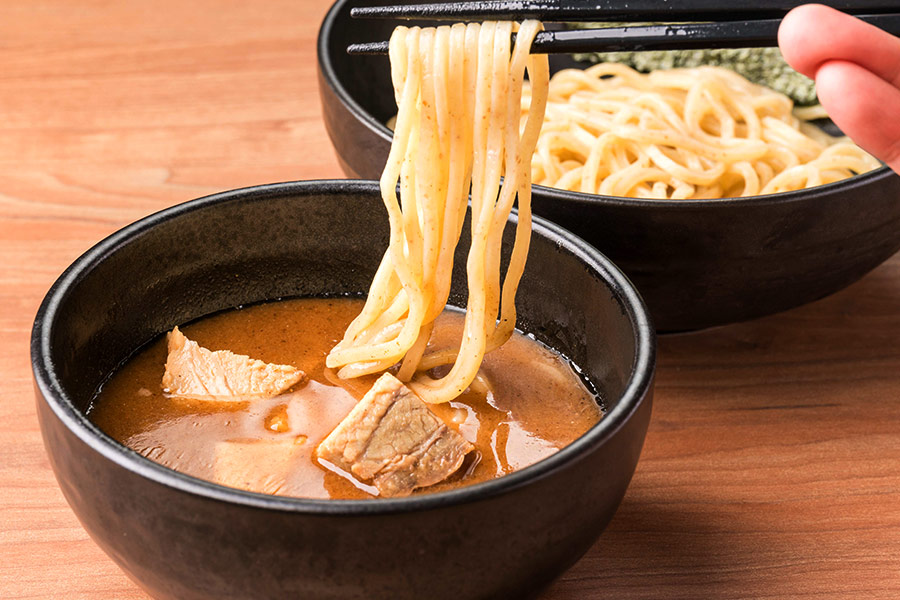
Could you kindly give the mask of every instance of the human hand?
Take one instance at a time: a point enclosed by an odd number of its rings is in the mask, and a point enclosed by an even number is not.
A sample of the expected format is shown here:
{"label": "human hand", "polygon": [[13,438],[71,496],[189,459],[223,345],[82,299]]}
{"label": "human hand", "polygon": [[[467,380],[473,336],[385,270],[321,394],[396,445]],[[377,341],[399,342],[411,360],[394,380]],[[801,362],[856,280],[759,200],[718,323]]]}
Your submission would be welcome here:
{"label": "human hand", "polygon": [[778,36],[781,52],[792,67],[815,80],[819,99],[831,118],[841,130],[863,148],[885,162],[896,172],[900,173],[900,39],[844,13],[822,5],[811,4],[794,8],[782,21]]}

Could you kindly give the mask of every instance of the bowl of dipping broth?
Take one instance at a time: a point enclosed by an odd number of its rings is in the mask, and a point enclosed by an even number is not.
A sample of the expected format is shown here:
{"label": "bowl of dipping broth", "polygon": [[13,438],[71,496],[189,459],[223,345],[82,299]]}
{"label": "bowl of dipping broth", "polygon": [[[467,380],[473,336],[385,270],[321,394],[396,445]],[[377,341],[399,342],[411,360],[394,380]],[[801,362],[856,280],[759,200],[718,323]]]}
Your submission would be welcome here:
{"label": "bowl of dipping broth", "polygon": [[[482,364],[490,395],[465,397],[447,408],[446,420],[474,443],[478,457],[447,481],[395,496],[384,495],[317,464],[304,448],[320,443],[322,419],[340,420],[359,397],[320,365],[361,302],[387,245],[390,232],[377,183],[364,181],[312,181],[269,185],[221,193],[166,209],[128,226],[99,243],[70,266],[49,291],[35,319],[31,349],[40,427],[50,462],[66,500],[95,542],[153,598],[177,600],[236,598],[532,598],[592,546],[613,517],[635,469],[650,418],[655,360],[654,330],[643,303],[628,279],[593,247],[554,224],[535,218],[529,259],[518,292],[518,332]],[[275,398],[242,400],[215,407],[163,394],[160,383],[176,327],[208,350],[229,350],[270,363],[302,364],[307,377],[298,390]],[[456,258],[446,326],[452,330],[465,303],[466,228]],[[528,407],[503,391],[520,380],[540,394],[539,406]],[[506,253],[514,240],[514,213],[503,237]]]}

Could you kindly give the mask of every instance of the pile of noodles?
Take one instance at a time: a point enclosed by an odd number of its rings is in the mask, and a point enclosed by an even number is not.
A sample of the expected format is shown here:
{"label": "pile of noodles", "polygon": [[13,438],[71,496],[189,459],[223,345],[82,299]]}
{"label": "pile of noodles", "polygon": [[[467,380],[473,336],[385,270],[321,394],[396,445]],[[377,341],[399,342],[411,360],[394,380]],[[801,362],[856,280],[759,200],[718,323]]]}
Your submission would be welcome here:
{"label": "pile of noodles", "polygon": [[[790,97],[752,83],[728,68],[710,67],[663,70],[642,74],[621,64],[603,63],[584,70],[569,69],[553,76],[543,126],[532,163],[533,183],[574,191],[626,197],[672,199],[737,197],[790,191],[837,181],[879,167],[880,163],[846,138],[833,138],[806,120],[826,116],[819,109],[795,109]],[[522,105],[528,106],[529,95],[527,86]]]}

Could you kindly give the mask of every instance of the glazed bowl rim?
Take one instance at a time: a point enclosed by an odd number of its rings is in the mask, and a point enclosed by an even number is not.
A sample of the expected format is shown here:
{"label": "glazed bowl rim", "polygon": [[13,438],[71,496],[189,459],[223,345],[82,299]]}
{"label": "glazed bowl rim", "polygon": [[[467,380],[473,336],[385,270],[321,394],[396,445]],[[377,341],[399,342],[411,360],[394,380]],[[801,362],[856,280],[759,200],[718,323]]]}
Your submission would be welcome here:
{"label": "glazed bowl rim", "polygon": [[[632,207],[645,210],[656,209],[715,207],[723,208],[732,206],[749,207],[759,207],[805,200],[833,193],[844,193],[880,180],[897,176],[887,165],[883,165],[871,171],[835,182],[798,190],[771,194],[713,199],[645,199],[576,192],[533,184],[533,192],[536,197],[553,202],[563,201],[570,204],[583,206],[600,205],[622,207]],[[339,11],[354,0],[336,0],[324,18],[319,31],[317,42],[317,55],[318,65],[326,83],[357,120],[389,145],[393,137],[391,130],[365,110],[351,95],[342,84],[333,64],[328,42],[338,18]],[[362,42],[371,40],[358,40]]]}
{"label": "glazed bowl rim", "polygon": [[413,512],[477,501],[506,493],[549,475],[606,442],[628,421],[651,391],[655,368],[656,340],[648,312],[637,292],[622,272],[597,250],[570,232],[539,217],[534,217],[534,232],[563,248],[604,280],[622,307],[633,328],[635,355],[625,389],[617,404],[596,424],[575,441],[543,460],[503,477],[446,491],[400,498],[355,500],[311,499],[268,495],[227,487],[178,472],[148,459],[107,436],[79,410],[62,385],[53,367],[51,341],[60,308],[71,291],[95,267],[129,242],[161,224],[221,204],[262,201],[268,199],[295,196],[353,194],[380,194],[378,182],[361,180],[310,180],[254,186],[221,192],[185,202],[156,212],[120,229],[99,242],[74,261],[56,280],[46,295],[36,315],[31,338],[32,370],[37,391],[63,425],[94,451],[134,474],[173,489],[219,501],[282,512],[341,515],[365,515]]}

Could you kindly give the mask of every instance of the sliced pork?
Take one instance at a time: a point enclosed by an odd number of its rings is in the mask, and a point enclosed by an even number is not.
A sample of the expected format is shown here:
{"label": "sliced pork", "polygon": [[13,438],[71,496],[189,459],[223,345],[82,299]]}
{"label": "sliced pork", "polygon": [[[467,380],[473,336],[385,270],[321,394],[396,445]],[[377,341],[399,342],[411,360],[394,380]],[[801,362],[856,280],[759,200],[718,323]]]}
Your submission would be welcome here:
{"label": "sliced pork", "polygon": [[244,401],[255,398],[271,397],[282,393],[304,380],[306,376],[303,371],[289,365],[271,364],[226,350],[210,351],[184,336],[177,327],[167,335],[168,353],[162,384],[164,391],[173,396],[202,400],[225,401]]}
{"label": "sliced pork", "polygon": [[409,495],[414,489],[430,486],[446,479],[460,468],[467,454],[474,449],[468,441],[434,414],[423,401],[391,374],[384,374],[376,382],[368,393],[318,447],[316,455],[364,482],[374,485],[382,496],[388,497]]}

